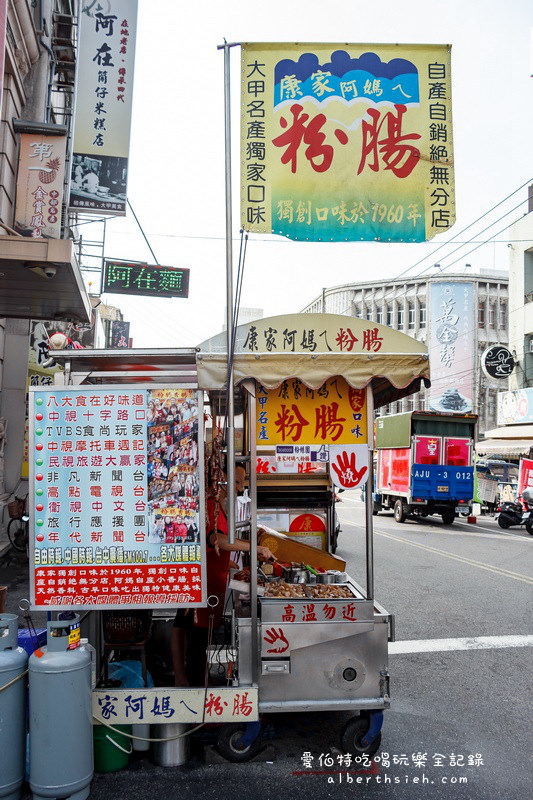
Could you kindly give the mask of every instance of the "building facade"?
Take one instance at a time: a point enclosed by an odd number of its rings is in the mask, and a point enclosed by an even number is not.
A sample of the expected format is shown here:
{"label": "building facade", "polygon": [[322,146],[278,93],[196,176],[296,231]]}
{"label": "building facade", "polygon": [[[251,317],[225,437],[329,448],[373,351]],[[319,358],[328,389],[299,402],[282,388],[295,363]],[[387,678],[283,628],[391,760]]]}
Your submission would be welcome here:
{"label": "building facade", "polygon": [[[449,274],[404,280],[362,282],[327,288],[302,310],[309,313],[332,313],[363,318],[405,333],[426,344],[431,341],[431,284],[460,284],[462,289],[471,291],[472,302],[468,305],[468,318],[463,327],[473,342],[472,359],[456,373],[459,387],[468,377],[473,387],[473,412],[479,415],[479,432],[495,427],[497,412],[497,392],[508,387],[488,378],[481,370],[481,355],[491,344],[508,344],[508,318],[509,302],[507,273],[502,271],[481,270],[479,274]],[[381,410],[382,414],[414,410],[430,410],[429,390],[423,390],[416,395],[403,400]]]}
{"label": "building facade", "polygon": [[[0,537],[7,521],[4,506],[14,493],[22,497],[28,490],[23,475],[27,387],[28,383],[31,320],[52,320],[85,325],[91,321],[91,303],[84,286],[68,224],[66,190],[62,206],[51,212],[60,202],[50,203],[47,220],[58,233],[45,235],[39,227],[38,214],[42,221],[46,215],[34,207],[33,227],[19,227],[20,207],[17,200],[17,176],[21,169],[24,134],[33,149],[38,167],[33,173],[43,185],[40,190],[42,196],[53,197],[46,189],[55,177],[66,189],[69,177],[69,159],[77,44],[77,13],[80,0],[3,0],[0,4]],[[47,165],[46,144],[49,136],[64,140],[66,157]]]}
{"label": "building facade", "polygon": [[530,186],[529,212],[510,229],[510,237],[509,251],[510,255],[509,288],[509,345],[517,364],[509,383],[509,388],[514,390],[533,386],[533,192]]}

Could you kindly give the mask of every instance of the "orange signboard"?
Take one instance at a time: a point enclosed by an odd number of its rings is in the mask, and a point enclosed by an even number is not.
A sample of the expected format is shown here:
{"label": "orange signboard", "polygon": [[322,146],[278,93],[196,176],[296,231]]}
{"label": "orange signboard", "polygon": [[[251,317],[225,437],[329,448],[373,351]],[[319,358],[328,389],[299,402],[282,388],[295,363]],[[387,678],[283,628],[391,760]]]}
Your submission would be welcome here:
{"label": "orange signboard", "polygon": [[257,445],[299,444],[367,444],[367,426],[365,389],[355,389],[349,386],[344,378],[337,376],[329,379],[319,389],[310,389],[300,380],[295,378],[284,381],[275,389],[266,389],[260,385],[257,394]]}

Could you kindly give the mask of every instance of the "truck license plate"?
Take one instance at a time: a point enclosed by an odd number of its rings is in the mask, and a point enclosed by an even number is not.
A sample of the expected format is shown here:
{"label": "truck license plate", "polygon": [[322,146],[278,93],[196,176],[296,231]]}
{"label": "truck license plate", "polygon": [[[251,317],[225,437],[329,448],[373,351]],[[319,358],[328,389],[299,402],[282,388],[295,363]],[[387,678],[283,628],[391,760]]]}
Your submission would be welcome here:
{"label": "truck license plate", "polygon": [[446,492],[446,494],[449,490],[449,487],[447,486],[438,486],[437,489],[438,492]]}

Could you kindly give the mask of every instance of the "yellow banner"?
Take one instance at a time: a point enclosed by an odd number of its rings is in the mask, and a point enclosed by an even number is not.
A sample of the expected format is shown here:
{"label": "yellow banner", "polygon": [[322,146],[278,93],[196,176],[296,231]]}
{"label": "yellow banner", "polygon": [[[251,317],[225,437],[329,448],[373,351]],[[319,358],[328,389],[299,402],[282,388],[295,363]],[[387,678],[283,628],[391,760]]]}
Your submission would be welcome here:
{"label": "yellow banner", "polygon": [[365,240],[415,242],[429,240],[455,223],[454,177],[452,140],[450,47],[445,45],[299,44],[243,44],[242,53],[241,162],[241,225],[248,231],[280,234],[292,239],[308,241],[344,241]]}
{"label": "yellow banner", "polygon": [[327,380],[319,389],[313,390],[308,388],[298,379],[285,380],[277,389],[269,390],[259,387],[257,394],[257,444],[271,446],[275,445],[350,444],[367,444],[367,421],[365,389],[354,389],[341,377],[334,377]]}

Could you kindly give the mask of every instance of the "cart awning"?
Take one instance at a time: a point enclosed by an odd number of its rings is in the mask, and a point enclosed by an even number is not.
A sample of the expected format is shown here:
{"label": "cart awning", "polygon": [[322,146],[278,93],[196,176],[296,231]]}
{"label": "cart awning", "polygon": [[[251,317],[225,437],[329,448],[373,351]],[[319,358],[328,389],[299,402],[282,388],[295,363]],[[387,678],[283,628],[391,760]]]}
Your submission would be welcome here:
{"label": "cart awning", "polygon": [[512,457],[527,456],[533,446],[533,439],[501,439],[489,438],[477,443],[475,448],[478,455],[499,455]]}
{"label": "cart awning", "polygon": [[[426,346],[411,337],[370,321],[341,315],[321,314],[297,314],[262,319],[237,326],[234,354],[234,376],[235,384],[251,377],[269,389],[277,387],[286,379],[297,378],[310,388],[317,389],[330,377],[342,375],[353,388],[362,388],[371,383],[376,407],[394,402],[419,390],[423,381],[429,387],[429,362]],[[199,386],[207,390],[224,388],[227,383],[227,350],[226,333],[222,333],[198,345],[197,366]]]}

